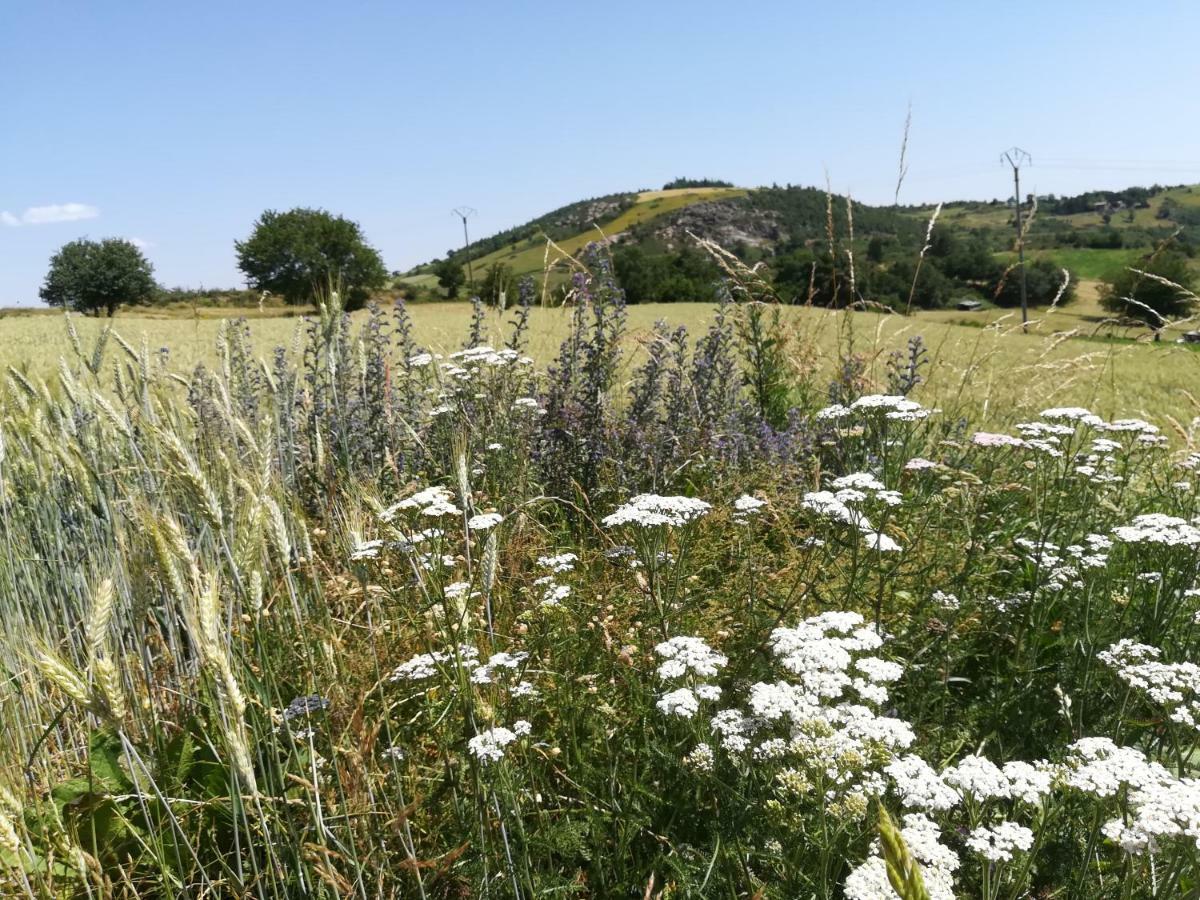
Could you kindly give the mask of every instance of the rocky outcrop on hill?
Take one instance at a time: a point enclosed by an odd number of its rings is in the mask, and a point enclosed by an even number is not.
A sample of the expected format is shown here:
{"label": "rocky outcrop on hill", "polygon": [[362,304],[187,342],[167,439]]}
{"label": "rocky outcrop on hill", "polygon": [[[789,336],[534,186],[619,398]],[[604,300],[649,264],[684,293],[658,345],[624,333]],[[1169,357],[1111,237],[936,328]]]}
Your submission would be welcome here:
{"label": "rocky outcrop on hill", "polygon": [[663,223],[654,229],[654,236],[668,246],[674,248],[684,245],[688,240],[688,233],[713,241],[721,246],[730,247],[741,244],[759,247],[773,246],[788,237],[781,223],[781,218],[777,212],[755,208],[742,197],[688,206],[667,217]]}

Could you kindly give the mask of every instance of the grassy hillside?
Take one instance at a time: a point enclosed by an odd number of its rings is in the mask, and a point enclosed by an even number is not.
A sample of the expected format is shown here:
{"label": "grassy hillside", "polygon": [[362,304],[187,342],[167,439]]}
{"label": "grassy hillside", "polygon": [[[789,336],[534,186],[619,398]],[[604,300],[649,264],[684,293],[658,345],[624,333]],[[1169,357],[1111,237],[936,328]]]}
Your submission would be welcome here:
{"label": "grassy hillside", "polygon": [[[517,276],[541,273],[549,261],[561,258],[563,254],[574,255],[590,242],[619,235],[635,225],[647,223],[694,204],[744,196],[748,191],[736,188],[683,188],[679,189],[640,192],[631,206],[611,218],[595,222],[593,226],[554,242],[561,252],[548,248],[545,231],[538,229],[537,233],[472,259],[471,264],[477,278],[493,263],[505,263]],[[401,279],[405,283],[423,286],[433,286],[437,280],[429,271],[418,271]]]}

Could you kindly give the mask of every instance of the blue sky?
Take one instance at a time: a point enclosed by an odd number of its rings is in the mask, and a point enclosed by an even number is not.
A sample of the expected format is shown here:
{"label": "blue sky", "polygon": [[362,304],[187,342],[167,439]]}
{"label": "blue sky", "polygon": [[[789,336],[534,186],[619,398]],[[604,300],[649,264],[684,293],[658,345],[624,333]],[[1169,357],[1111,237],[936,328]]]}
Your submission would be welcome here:
{"label": "blue sky", "polygon": [[239,285],[232,246],[265,207],[321,206],[358,220],[391,269],[402,269],[442,253],[462,236],[448,210],[463,203],[478,208],[474,231],[488,234],[584,196],[660,185],[678,175],[721,177],[742,184],[830,182],[866,202],[891,202],[906,106],[914,107],[904,202],[1007,195],[1009,177],[996,161],[1000,150],[1017,143],[1034,154],[1026,184],[1042,193],[1153,183],[1200,182],[1199,52],[1200,5],[1193,2],[825,3],[775,2],[440,3],[219,0],[192,3],[0,0],[0,305],[35,303],[48,258],[64,242],[82,236],[138,239],[166,285]]}

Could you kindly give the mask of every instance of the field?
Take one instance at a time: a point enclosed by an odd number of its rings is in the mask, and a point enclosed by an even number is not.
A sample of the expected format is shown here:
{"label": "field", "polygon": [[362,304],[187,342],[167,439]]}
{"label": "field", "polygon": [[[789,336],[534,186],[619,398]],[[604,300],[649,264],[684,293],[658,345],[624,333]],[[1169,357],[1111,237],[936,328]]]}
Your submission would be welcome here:
{"label": "field", "polygon": [[[1048,316],[1034,311],[1030,333],[1021,333],[1019,311],[1005,310],[965,313],[948,310],[925,312],[909,317],[785,307],[783,321],[811,347],[811,365],[830,378],[848,341],[864,358],[870,378],[882,380],[890,353],[903,349],[909,339],[920,335],[931,354],[924,390],[932,403],[1005,418],[1034,411],[1046,403],[1092,406],[1106,416],[1123,412],[1185,423],[1200,412],[1200,355],[1192,347],[1166,342],[1064,339],[1065,331],[1083,338],[1098,334],[1103,313],[1096,300],[1094,285],[1084,284],[1077,302]],[[213,368],[218,362],[218,336],[225,326],[220,319],[128,314],[115,318],[115,331],[133,345],[164,359],[168,369],[187,375],[200,363]],[[0,363],[35,377],[48,377],[58,370],[60,356],[72,354],[61,316],[8,317],[0,330]],[[698,336],[709,326],[716,307],[712,304],[677,303],[630,306],[620,375],[627,379],[641,359],[641,349],[659,320]],[[462,302],[413,305],[411,312],[414,342],[443,353],[458,349],[470,323],[471,307]],[[570,309],[533,309],[528,352],[541,365],[549,364],[572,323]],[[305,328],[299,318],[267,317],[253,319],[249,329],[254,354],[267,359],[280,346],[293,355]],[[72,322],[87,345],[105,328],[104,320],[76,317]],[[489,337],[497,338],[512,315],[490,311],[484,323]],[[356,313],[353,320],[360,326],[367,314]]]}
{"label": "field", "polygon": [[1187,347],[1062,335],[1064,311],[1030,329],[987,312],[974,324],[744,302],[625,307],[611,282],[590,278],[568,308],[475,312],[467,303],[238,323],[188,317],[92,319],[10,315],[0,328],[0,897],[510,898],[704,897],[841,900],[1196,897],[1200,891],[1200,393],[1200,354]]}

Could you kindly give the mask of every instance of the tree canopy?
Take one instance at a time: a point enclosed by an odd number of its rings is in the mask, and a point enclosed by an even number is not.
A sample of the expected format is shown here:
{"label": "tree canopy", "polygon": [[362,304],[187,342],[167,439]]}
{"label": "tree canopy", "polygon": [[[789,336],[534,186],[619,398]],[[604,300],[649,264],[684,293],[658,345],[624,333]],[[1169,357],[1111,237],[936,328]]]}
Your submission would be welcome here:
{"label": "tree canopy", "polygon": [[80,239],[66,244],[51,258],[49,270],[39,295],[47,305],[98,315],[102,309],[110,318],[121,303],[142,303],[152,298],[158,289],[153,277],[153,269],[138,247],[128,240],[110,238],[99,241]]}
{"label": "tree canopy", "polygon": [[466,276],[462,265],[453,258],[448,257],[433,265],[433,272],[437,277],[439,286],[445,290],[449,299],[457,298],[459,291],[466,281]]}
{"label": "tree canopy", "polygon": [[387,283],[387,271],[378,252],[367,243],[358,224],[341,216],[336,216],[322,209],[298,208],[285,212],[266,210],[256,222],[250,238],[235,243],[239,267],[253,288],[282,296],[290,305],[308,302],[330,287],[338,290],[347,309],[360,308],[373,291]]}
{"label": "tree canopy", "polygon": [[1143,258],[1132,266],[1123,270],[1109,282],[1102,295],[1102,303],[1106,309],[1134,318],[1140,319],[1157,328],[1164,324],[1166,320],[1188,315],[1196,305],[1195,295],[1191,291],[1194,279],[1186,256],[1180,252],[1168,250]]}
{"label": "tree canopy", "polygon": [[[1073,277],[1067,280],[1062,268],[1049,259],[1039,258],[1025,263],[1027,294],[1027,305],[1032,306],[1043,306],[1051,304],[1058,297],[1059,306],[1074,300],[1075,281]],[[998,280],[991,299],[1000,307],[1016,307],[1020,305],[1021,274],[1019,268],[1014,267]],[[1067,283],[1065,290],[1062,285],[1066,279]]]}

